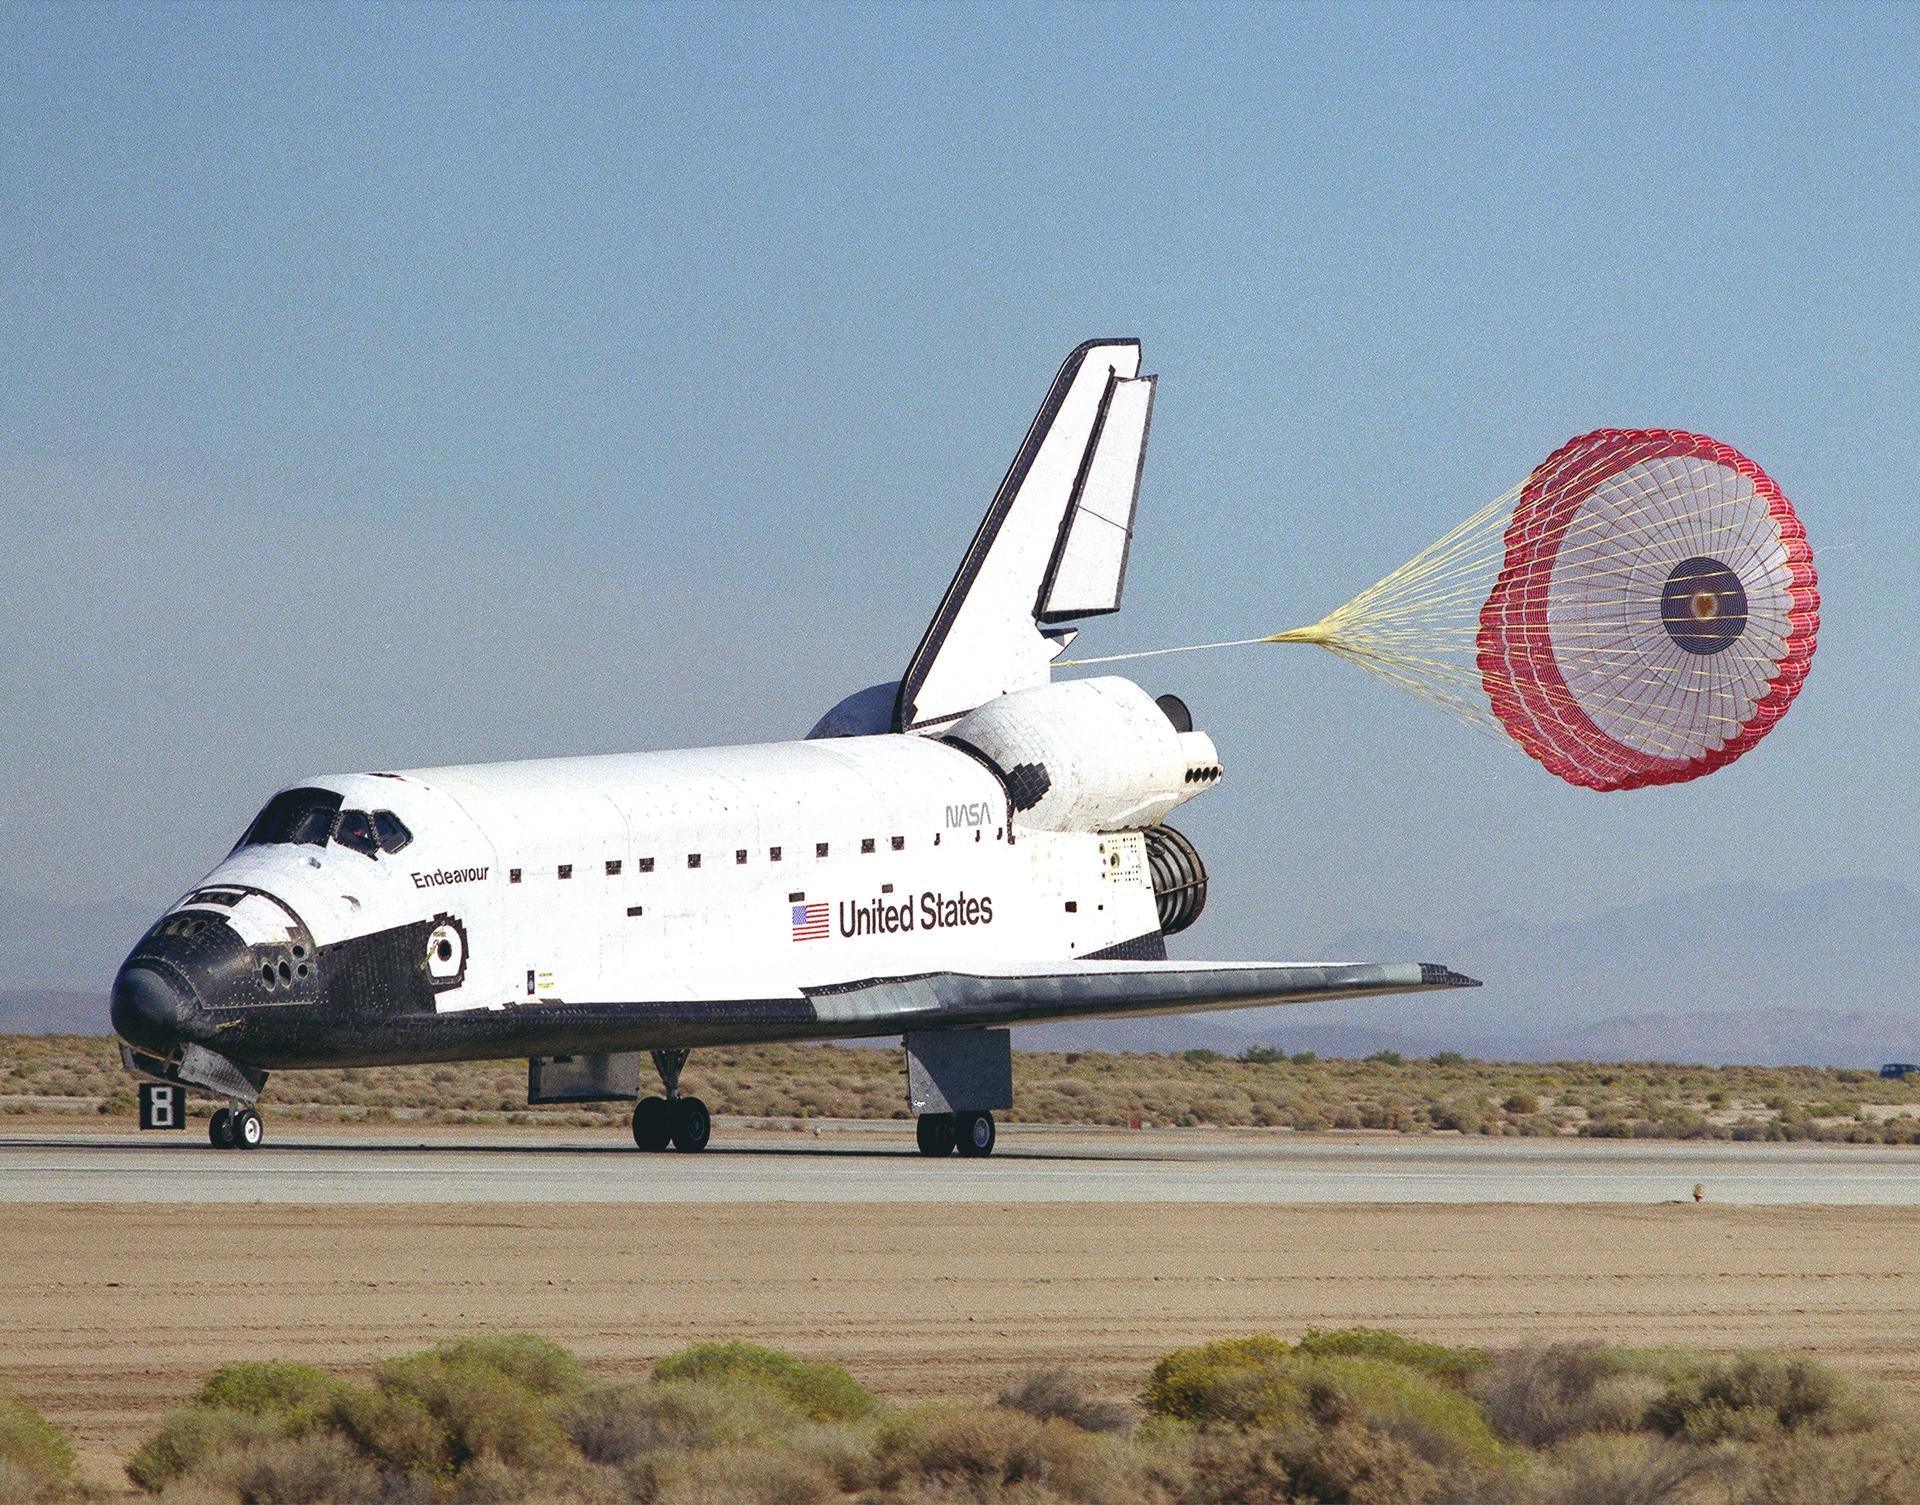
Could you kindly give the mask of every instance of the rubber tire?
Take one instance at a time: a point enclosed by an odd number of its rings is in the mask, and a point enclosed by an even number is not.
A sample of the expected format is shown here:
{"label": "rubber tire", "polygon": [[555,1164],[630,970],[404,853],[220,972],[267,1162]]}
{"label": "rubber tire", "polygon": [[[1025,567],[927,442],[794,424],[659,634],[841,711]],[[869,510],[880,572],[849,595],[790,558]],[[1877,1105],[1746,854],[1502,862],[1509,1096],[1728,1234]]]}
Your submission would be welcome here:
{"label": "rubber tire", "polygon": [[650,1096],[640,1100],[635,1107],[632,1120],[632,1133],[635,1144],[641,1151],[660,1152],[667,1150],[671,1141],[672,1114],[670,1105],[665,1098]]}
{"label": "rubber tire", "polygon": [[943,1113],[921,1114],[916,1121],[916,1136],[919,1152],[925,1156],[937,1158],[947,1156],[954,1151],[957,1141],[957,1128],[954,1115]]}
{"label": "rubber tire", "polygon": [[958,1153],[964,1158],[983,1158],[992,1154],[997,1136],[993,1116],[989,1111],[956,1115]]}
{"label": "rubber tire", "polygon": [[210,1117],[208,1129],[209,1141],[212,1146],[219,1149],[229,1149],[234,1147],[234,1142],[231,1111],[226,1108],[218,1108]]}
{"label": "rubber tire", "polygon": [[672,1141],[676,1149],[685,1152],[696,1152],[706,1149],[711,1137],[711,1118],[706,1106],[699,1098],[678,1098],[672,1105]]}
{"label": "rubber tire", "polygon": [[258,1147],[264,1140],[264,1123],[260,1115],[253,1109],[247,1108],[242,1110],[233,1118],[232,1131],[233,1143],[236,1148],[251,1150]]}

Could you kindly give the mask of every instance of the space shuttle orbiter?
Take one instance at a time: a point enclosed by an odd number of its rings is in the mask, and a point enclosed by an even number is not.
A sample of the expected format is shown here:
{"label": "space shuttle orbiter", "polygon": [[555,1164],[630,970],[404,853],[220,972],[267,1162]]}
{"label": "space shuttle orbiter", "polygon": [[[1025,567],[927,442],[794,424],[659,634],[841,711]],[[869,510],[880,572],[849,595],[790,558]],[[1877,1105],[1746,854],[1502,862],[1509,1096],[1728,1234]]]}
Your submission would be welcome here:
{"label": "space shuttle orbiter", "polygon": [[[1431,963],[1168,961],[1165,940],[1199,916],[1208,882],[1199,854],[1165,819],[1221,778],[1216,749],[1181,702],[1113,676],[1053,682],[1050,667],[1081,620],[1119,609],[1156,378],[1141,375],[1137,340],[1087,342],[1064,363],[901,680],[847,697],[801,742],[312,777],[275,793],[228,856],[159,919],[128,956],[114,984],[111,1016],[130,1070],[214,1095],[213,1143],[251,1147],[264,1135],[256,1104],[272,1071],[527,1056],[530,1103],[636,1099],[632,1133],[641,1149],[702,1149],[711,1129],[705,1105],[679,1088],[689,1051],[717,1043],[903,1036],[922,1152],[990,1153],[995,1110],[1012,1106],[1009,1024],[1293,1003],[1474,985],[1468,977]],[[665,1095],[640,1095],[641,1056],[651,1056]]]}

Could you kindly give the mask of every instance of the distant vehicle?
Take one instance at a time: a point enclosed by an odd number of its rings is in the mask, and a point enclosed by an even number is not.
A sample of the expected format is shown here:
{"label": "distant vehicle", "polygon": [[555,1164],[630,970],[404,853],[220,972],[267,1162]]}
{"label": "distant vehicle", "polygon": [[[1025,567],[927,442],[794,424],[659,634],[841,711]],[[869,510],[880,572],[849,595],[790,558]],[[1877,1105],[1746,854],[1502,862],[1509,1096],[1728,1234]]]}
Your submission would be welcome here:
{"label": "distant vehicle", "polygon": [[1886,1063],[1880,1069],[1880,1077],[1887,1079],[1898,1079],[1903,1078],[1910,1074],[1920,1073],[1920,1064],[1912,1063]]}
{"label": "distant vehicle", "polygon": [[[1137,340],[1085,344],[1066,361],[903,677],[842,700],[804,740],[764,746],[361,773],[307,779],[274,795],[231,853],[151,928],[118,972],[110,1013],[131,1071],[228,1099],[208,1126],[215,1146],[250,1148],[264,1137],[256,1103],[270,1071],[526,1056],[530,1103],[635,1100],[632,1137],[641,1149],[703,1149],[711,1127],[704,1104],[678,1090],[689,1049],[744,1042],[903,1036],[921,1151],[982,1156],[994,1147],[993,1109],[1012,1106],[1009,1024],[1369,997],[1476,985],[1442,964],[1168,961],[1164,941],[1199,915],[1207,885],[1199,853],[1163,819],[1221,778],[1220,757],[1179,700],[1113,676],[1053,683],[1051,665],[1076,631],[1065,623],[1118,610],[1155,378],[1140,376]],[[640,1055],[650,1053],[665,1095],[639,1097]]]}

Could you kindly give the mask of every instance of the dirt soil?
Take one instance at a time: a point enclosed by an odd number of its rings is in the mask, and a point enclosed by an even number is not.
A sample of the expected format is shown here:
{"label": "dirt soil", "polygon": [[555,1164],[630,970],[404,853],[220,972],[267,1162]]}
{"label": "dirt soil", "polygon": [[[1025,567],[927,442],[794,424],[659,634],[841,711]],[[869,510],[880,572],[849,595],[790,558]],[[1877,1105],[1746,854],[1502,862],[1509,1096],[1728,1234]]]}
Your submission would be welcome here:
{"label": "dirt soil", "polygon": [[7,1336],[0,1377],[75,1438],[90,1477],[108,1484],[145,1429],[224,1360],[292,1356],[362,1376],[375,1359],[483,1329],[528,1329],[562,1341],[605,1375],[642,1375],[653,1358],[699,1338],[740,1337],[838,1361],[894,1399],[981,1398],[1031,1365],[1064,1363],[1113,1395],[1131,1395],[1158,1354],[1188,1342],[1253,1331],[1371,1323],[1452,1342],[1494,1345],[1575,1335],[1720,1349],[1769,1344],[1800,1348],[1920,1399],[1920,1354],[1911,1341],[1920,1312],[1920,1209],[1662,1207],[766,1204],[645,1207],[0,1205],[0,1306]]}

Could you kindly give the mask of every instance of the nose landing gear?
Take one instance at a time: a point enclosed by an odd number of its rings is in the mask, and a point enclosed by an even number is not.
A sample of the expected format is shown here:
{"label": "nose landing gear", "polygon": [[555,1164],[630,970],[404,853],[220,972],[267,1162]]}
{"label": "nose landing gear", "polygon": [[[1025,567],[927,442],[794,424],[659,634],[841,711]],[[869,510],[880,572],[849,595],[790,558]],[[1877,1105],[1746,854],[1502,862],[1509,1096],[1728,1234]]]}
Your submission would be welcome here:
{"label": "nose landing gear", "polygon": [[224,1149],[253,1149],[264,1142],[264,1123],[259,1113],[249,1106],[237,1105],[216,1110],[209,1120],[209,1139],[213,1147]]}
{"label": "nose landing gear", "polygon": [[680,1096],[678,1084],[689,1050],[658,1050],[651,1053],[667,1095],[643,1097],[635,1106],[631,1131],[637,1148],[651,1152],[663,1151],[670,1145],[683,1152],[696,1152],[705,1148],[711,1137],[711,1118],[705,1104],[698,1098]]}

